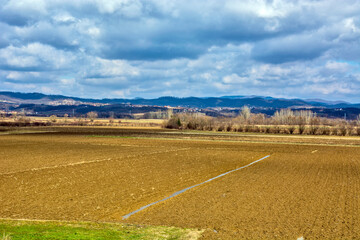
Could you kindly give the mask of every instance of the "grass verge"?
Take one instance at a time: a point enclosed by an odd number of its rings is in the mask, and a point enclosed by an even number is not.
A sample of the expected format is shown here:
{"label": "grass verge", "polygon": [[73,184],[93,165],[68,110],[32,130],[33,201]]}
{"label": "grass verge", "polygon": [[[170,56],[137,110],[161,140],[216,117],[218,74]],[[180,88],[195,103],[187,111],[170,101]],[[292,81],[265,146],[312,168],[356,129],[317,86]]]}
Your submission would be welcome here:
{"label": "grass verge", "polygon": [[83,240],[91,239],[97,240],[104,239],[108,240],[115,239],[154,239],[158,240],[167,239],[194,239],[194,240],[201,236],[202,231],[191,229],[183,229],[174,227],[154,226],[146,226],[130,225],[114,223],[75,222],[45,221],[12,220],[0,220],[0,240],[17,240],[21,239],[32,240],[40,240],[44,239],[49,240]]}

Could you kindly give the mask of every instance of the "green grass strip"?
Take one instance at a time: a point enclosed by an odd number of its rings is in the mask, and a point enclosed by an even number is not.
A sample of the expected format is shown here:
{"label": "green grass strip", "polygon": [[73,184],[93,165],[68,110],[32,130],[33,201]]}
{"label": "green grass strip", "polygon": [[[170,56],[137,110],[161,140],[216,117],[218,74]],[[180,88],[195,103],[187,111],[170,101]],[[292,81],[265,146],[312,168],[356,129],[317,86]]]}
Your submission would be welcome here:
{"label": "green grass strip", "polygon": [[132,239],[155,239],[159,240],[166,239],[189,239],[189,236],[200,236],[202,232],[197,230],[183,229],[174,227],[154,226],[141,226],[112,223],[77,222],[45,221],[10,220],[0,220],[0,240],[40,240],[44,239],[49,240],[93,240]]}

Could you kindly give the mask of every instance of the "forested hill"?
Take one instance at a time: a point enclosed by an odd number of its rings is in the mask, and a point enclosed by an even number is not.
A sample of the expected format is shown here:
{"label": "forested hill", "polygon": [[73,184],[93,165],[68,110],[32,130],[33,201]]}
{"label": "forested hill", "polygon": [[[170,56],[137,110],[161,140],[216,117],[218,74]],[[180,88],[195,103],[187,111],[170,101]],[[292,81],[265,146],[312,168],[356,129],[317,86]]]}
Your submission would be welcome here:
{"label": "forested hill", "polygon": [[39,93],[30,93],[8,92],[2,91],[4,92],[0,92],[0,101],[4,102],[20,104],[40,104],[49,105],[60,104],[65,101],[69,105],[77,105],[87,103],[114,104],[125,104],[159,106],[165,106],[198,108],[217,107],[241,107],[245,105],[253,107],[276,108],[301,107],[315,107],[338,108],[360,108],[360,104],[354,104],[343,102],[329,102],[322,100],[312,100],[290,99],[255,96],[234,96],[212,97],[205,98],[193,97],[180,98],[174,97],[161,97],[153,99],[145,99],[141,98],[129,99],[95,99],[71,97],[59,95],[47,95]]}

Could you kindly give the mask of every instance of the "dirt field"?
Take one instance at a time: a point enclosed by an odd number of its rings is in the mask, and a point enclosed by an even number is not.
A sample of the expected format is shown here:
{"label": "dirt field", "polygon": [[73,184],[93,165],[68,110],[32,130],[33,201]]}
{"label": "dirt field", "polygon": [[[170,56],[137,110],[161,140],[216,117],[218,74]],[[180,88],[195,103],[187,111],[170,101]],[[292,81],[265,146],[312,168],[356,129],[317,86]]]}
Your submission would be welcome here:
{"label": "dirt field", "polygon": [[[205,229],[203,239],[295,239],[302,236],[306,239],[360,239],[360,138],[318,137],[294,137],[269,135],[204,133],[171,131],[159,129],[134,129],[69,127],[31,129],[45,133],[0,134],[0,218],[70,220],[111,221],[156,225],[164,225]],[[250,163],[269,154],[269,158],[248,167],[192,189],[166,201],[157,204],[135,214],[125,221],[122,216],[152,202],[165,198],[175,192]]]}
{"label": "dirt field", "polygon": [[[160,128],[166,119],[115,119],[97,118],[92,121],[88,118],[74,118],[56,117],[52,120],[51,117],[41,117],[31,116],[29,117],[25,117],[21,122],[27,121],[34,123],[34,122],[41,123],[51,123],[52,126],[68,126],[75,125],[82,126],[80,125],[87,126],[97,126],[118,127],[145,127]],[[1,122],[19,122],[19,119],[11,117],[1,118]]]}

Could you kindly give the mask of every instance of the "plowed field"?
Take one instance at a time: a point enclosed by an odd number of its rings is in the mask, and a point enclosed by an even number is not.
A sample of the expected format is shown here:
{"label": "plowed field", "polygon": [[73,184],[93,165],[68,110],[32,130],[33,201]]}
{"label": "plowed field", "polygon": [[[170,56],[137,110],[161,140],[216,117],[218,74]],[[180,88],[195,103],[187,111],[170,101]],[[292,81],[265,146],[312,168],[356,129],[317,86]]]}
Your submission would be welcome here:
{"label": "plowed field", "polygon": [[[203,239],[295,239],[302,236],[306,239],[360,239],[360,157],[359,138],[288,138],[284,136],[259,136],[209,133],[205,134],[170,132],[164,130],[81,128],[58,128],[49,130],[56,132],[33,133],[17,135],[0,135],[0,218],[14,218],[64,220],[112,221],[156,225],[164,225],[205,229]],[[269,154],[269,158],[250,166],[189,190],[175,197],[152,206],[135,214],[125,221],[122,216],[150,203],[160,200],[179,190],[205,181],[220,174],[248,164]]]}

